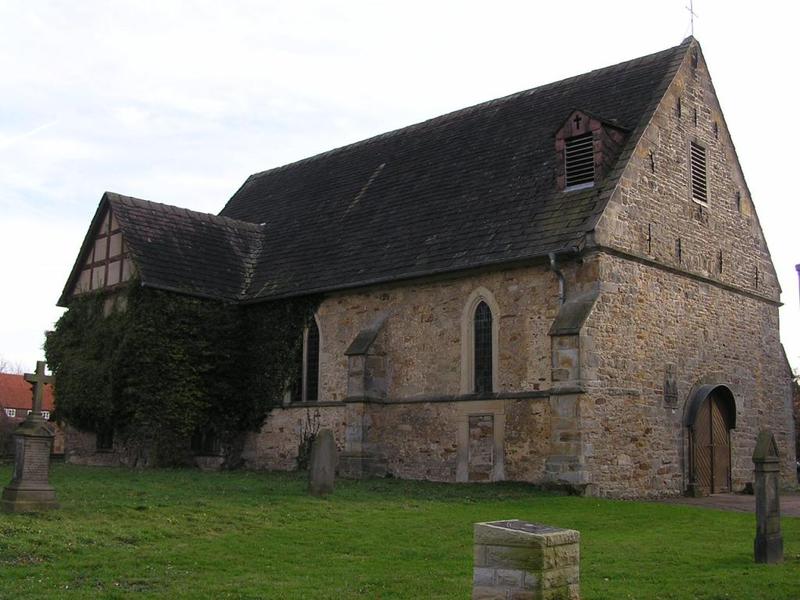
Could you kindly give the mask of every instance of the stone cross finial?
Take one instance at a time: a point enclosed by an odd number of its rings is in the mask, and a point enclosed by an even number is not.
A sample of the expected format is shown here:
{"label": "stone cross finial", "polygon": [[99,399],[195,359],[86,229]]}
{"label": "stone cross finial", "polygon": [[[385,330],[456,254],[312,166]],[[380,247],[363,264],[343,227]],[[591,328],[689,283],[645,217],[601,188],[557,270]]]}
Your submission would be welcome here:
{"label": "stone cross finial", "polygon": [[45,367],[46,363],[43,361],[37,361],[35,373],[28,373],[24,374],[24,380],[33,385],[33,403],[32,414],[35,416],[40,416],[41,412],[44,390],[44,385],[54,382],[54,376],[45,374]]}

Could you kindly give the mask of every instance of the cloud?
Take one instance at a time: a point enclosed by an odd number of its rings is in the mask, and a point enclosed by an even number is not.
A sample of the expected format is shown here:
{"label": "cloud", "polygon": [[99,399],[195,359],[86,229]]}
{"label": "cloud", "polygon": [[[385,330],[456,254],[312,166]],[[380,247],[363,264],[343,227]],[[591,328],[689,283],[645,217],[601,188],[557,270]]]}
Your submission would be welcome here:
{"label": "cloud", "polygon": [[0,135],[0,152],[7,150],[17,143],[32,137],[53,126],[59,121],[57,119],[47,123],[43,124],[23,133],[13,136],[6,136]]}

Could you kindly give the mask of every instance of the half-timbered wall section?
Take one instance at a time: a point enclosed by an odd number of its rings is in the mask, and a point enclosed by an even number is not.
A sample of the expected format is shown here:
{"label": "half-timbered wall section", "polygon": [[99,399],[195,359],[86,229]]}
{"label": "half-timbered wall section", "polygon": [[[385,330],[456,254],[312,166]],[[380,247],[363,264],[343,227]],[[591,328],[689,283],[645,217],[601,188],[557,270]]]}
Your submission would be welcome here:
{"label": "half-timbered wall section", "polygon": [[130,256],[118,222],[110,210],[106,210],[93,243],[87,250],[82,269],[73,289],[74,295],[96,290],[115,287],[128,281],[134,273],[134,266]]}

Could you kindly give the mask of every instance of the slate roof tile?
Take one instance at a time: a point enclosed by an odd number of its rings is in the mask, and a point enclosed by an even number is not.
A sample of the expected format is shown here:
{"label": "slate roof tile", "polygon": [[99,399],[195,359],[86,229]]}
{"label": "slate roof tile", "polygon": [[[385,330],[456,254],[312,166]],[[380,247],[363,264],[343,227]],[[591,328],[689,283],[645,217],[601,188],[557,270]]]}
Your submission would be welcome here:
{"label": "slate roof tile", "polygon": [[[145,285],[227,300],[256,300],[349,288],[387,281],[531,259],[551,253],[578,249],[598,220],[620,173],[658,102],[694,40],[688,37],[681,45],[651,55],[473,106],[249,177],[217,216],[108,193],[104,197],[117,215]],[[554,135],[575,108],[590,113],[630,133],[606,179],[591,189],[566,193],[555,190],[556,157]]]}

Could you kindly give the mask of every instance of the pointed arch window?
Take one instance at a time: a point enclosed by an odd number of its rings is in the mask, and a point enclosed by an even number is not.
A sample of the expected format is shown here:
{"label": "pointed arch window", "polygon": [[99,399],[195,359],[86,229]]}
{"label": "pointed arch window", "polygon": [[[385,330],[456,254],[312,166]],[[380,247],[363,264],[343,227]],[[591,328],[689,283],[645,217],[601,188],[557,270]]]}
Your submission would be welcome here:
{"label": "pointed arch window", "polygon": [[491,292],[484,287],[479,287],[472,292],[465,303],[461,318],[461,359],[460,392],[464,394],[474,394],[483,395],[495,393],[499,389],[498,372],[499,349],[498,317],[500,308]]}
{"label": "pointed arch window", "polygon": [[304,329],[301,342],[297,350],[296,370],[288,392],[287,402],[316,402],[319,398],[320,340],[320,333],[317,321],[312,317]]}
{"label": "pointed arch window", "polygon": [[492,393],[493,371],[492,324],[492,311],[486,302],[482,301],[476,307],[473,320],[474,332],[474,392],[479,393]]}
{"label": "pointed arch window", "polygon": [[305,365],[304,397],[304,401],[309,402],[318,402],[319,361],[320,341],[319,329],[315,319],[312,318],[309,323],[306,334],[305,353],[304,361]]}

